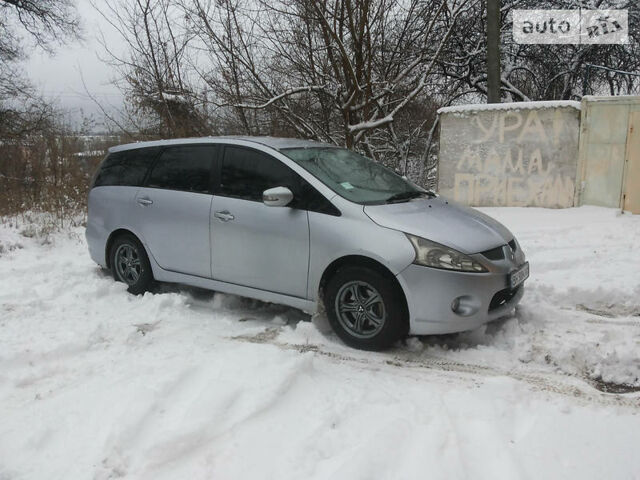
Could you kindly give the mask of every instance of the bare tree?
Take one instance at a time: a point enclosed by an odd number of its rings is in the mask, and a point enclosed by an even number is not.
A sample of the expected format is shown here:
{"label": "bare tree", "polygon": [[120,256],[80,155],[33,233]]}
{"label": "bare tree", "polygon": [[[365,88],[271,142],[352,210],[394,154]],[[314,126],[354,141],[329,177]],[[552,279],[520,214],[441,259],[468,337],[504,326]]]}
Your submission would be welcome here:
{"label": "bare tree", "polygon": [[[20,36],[24,32],[41,48],[52,52],[53,45],[63,43],[69,40],[76,40],[80,32],[80,24],[74,4],[71,0],[0,0],[0,22],[2,26],[3,34],[0,40],[0,51],[7,52],[15,56],[19,55],[22,51],[20,43]],[[18,24],[23,32],[18,32],[14,25]]]}
{"label": "bare tree", "polygon": [[192,37],[181,25],[178,11],[170,0],[134,0],[93,4],[103,16],[127,43],[128,51],[123,53],[112,50],[109,41],[103,37],[102,44],[107,54],[107,61],[117,69],[121,78],[119,85],[125,94],[127,102],[126,120],[142,133],[153,136],[175,136],[201,135],[213,133],[206,112],[206,103],[191,84],[189,64],[187,60],[189,43]]}
{"label": "bare tree", "polygon": [[[580,99],[583,94],[632,94],[638,92],[640,77],[640,4],[634,0],[503,0],[501,11],[501,50],[503,70],[501,76],[501,98],[510,101],[568,99]],[[630,43],[625,45],[530,45],[516,44],[513,40],[511,14],[512,9],[535,9],[604,9],[608,8],[627,9],[629,13]],[[486,47],[486,14],[482,5],[475,5],[458,20],[455,30],[444,54],[439,62],[439,73],[447,78],[461,82],[465,87],[460,91],[467,100],[483,99],[487,92]]]}
{"label": "bare tree", "polygon": [[221,106],[237,118],[239,124],[246,133],[287,133],[357,148],[389,165],[409,171],[408,163],[420,161],[442,92],[449,96],[447,84],[434,76],[434,71],[459,17],[474,5],[475,0],[282,0],[256,2],[195,0],[182,2],[188,23],[201,43],[201,54],[209,60],[200,63],[198,71]]}
{"label": "bare tree", "polygon": [[30,82],[24,78],[18,64],[27,57],[26,47],[30,40],[36,47],[52,53],[54,46],[79,38],[80,32],[79,21],[73,3],[69,0],[50,0],[45,2],[36,0],[0,0],[0,138],[5,140],[19,138],[45,127],[51,119],[52,107],[37,96]]}

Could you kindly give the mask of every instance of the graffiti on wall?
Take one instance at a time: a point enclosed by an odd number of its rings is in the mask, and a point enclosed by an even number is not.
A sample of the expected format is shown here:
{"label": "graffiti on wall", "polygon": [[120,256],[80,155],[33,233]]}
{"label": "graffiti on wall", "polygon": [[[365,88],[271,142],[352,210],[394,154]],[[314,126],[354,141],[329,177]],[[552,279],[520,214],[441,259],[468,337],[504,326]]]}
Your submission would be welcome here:
{"label": "graffiti on wall", "polygon": [[502,110],[473,115],[471,119],[472,134],[457,159],[452,187],[455,199],[463,203],[477,205],[544,206],[572,206],[574,197],[575,159],[558,158],[559,146],[564,143],[568,133],[567,117],[559,110],[544,110],[544,123],[539,110]]}

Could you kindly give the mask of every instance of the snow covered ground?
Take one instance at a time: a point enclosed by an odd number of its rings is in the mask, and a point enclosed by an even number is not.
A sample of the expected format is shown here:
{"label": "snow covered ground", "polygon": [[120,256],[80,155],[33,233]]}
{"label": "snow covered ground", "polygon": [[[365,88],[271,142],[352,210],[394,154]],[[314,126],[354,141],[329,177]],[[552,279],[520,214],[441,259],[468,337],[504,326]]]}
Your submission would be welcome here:
{"label": "snow covered ground", "polygon": [[506,224],[518,237],[530,260],[532,272],[522,304],[514,316],[464,334],[413,339],[387,353],[365,353],[346,348],[329,332],[323,318],[311,320],[299,311],[231,296],[165,285],[159,293],[133,297],[89,260],[82,229],[71,229],[45,238],[22,226],[0,225],[0,479],[276,479],[524,479],[529,478],[640,479],[640,216],[621,215],[610,209],[583,207],[563,210],[505,208],[484,210]]}

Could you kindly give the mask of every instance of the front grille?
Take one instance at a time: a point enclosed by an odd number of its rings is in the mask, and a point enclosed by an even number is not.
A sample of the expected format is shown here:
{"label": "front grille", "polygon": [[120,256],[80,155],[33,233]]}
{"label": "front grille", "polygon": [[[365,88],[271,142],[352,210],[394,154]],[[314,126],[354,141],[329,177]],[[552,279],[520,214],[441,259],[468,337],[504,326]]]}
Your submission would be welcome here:
{"label": "front grille", "polygon": [[[486,258],[493,261],[497,261],[505,259],[505,253],[504,246],[500,246],[490,250],[485,251],[479,253]],[[514,238],[507,243],[514,255],[517,249],[517,245]]]}
{"label": "front grille", "polygon": [[504,255],[504,248],[505,247],[501,246],[496,248],[482,252],[480,253],[487,258],[487,259],[496,261],[497,260],[502,260],[505,258]]}
{"label": "front grille", "polygon": [[489,312],[490,312],[502,306],[512,300],[518,292],[521,287],[520,286],[512,290],[508,288],[500,291],[495,294],[492,299],[489,306]]}

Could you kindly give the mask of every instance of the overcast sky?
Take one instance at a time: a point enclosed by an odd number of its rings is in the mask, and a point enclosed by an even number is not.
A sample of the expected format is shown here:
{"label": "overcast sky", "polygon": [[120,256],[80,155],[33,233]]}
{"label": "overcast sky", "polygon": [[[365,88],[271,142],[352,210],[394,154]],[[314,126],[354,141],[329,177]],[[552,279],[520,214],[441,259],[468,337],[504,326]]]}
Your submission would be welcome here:
{"label": "overcast sky", "polygon": [[[57,47],[55,55],[51,56],[36,50],[25,65],[26,74],[47,98],[55,99],[61,107],[70,112],[73,120],[78,121],[82,112],[94,116],[98,121],[102,121],[102,115],[94,102],[89,99],[83,86],[82,77],[91,93],[102,103],[106,105],[121,106],[122,96],[111,83],[115,75],[111,68],[100,60],[99,56],[105,56],[97,39],[101,30],[111,43],[111,47],[118,51],[124,51],[123,41],[115,35],[114,31],[87,0],[76,0],[84,32],[85,40],[68,46]],[[97,4],[109,0],[97,0]]]}

